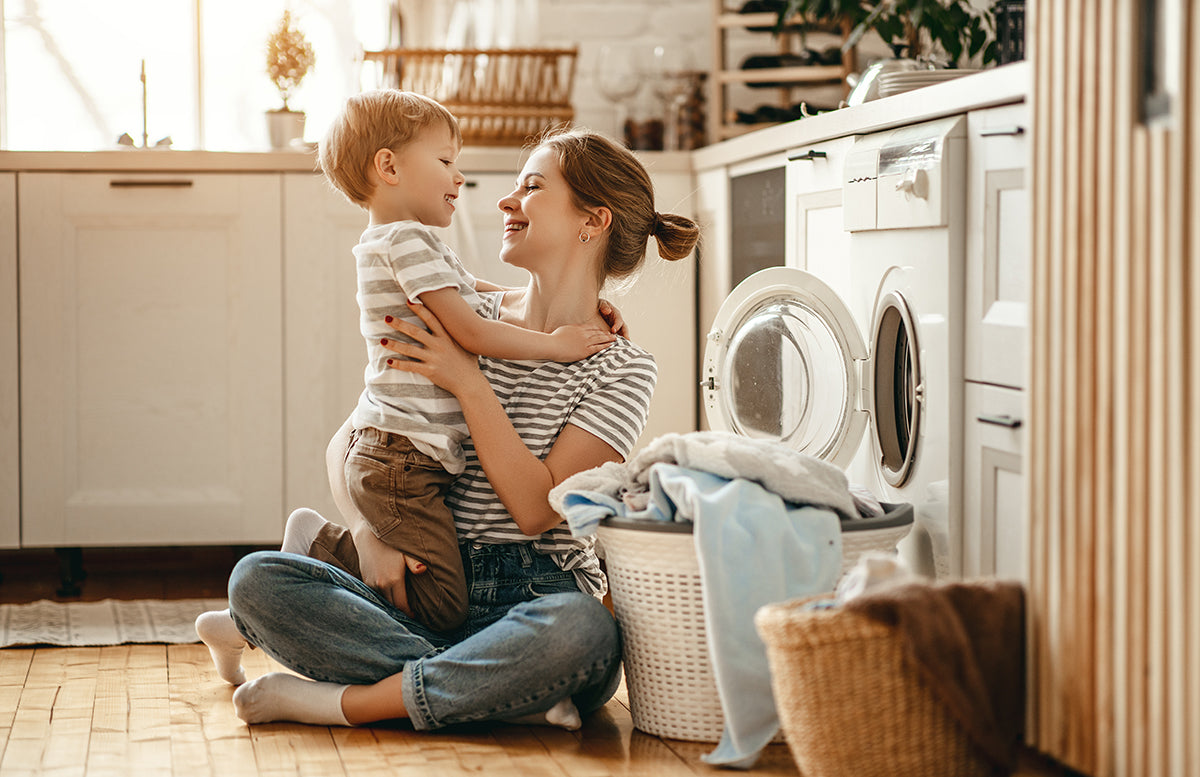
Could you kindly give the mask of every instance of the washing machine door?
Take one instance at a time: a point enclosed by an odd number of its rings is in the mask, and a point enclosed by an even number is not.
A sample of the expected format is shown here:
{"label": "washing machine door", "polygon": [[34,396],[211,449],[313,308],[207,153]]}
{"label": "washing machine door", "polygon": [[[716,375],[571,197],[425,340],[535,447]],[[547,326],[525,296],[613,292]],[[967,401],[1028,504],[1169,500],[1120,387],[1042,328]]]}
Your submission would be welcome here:
{"label": "washing machine door", "polygon": [[721,306],[706,342],[702,380],[704,406],[710,427],[752,438],[777,440],[843,468],[850,463],[867,425],[868,415],[861,395],[868,353],[863,338],[846,305],[831,288],[814,275],[797,269],[777,267],[755,272],[736,287]]}

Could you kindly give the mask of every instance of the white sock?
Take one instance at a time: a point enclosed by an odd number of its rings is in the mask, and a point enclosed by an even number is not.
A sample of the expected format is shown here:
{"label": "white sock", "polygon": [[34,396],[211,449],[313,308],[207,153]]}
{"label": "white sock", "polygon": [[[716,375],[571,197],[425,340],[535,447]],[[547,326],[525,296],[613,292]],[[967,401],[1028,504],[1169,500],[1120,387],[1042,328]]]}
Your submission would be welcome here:
{"label": "white sock", "polygon": [[531,725],[549,725],[556,726],[569,730],[578,730],[582,724],[579,712],[569,697],[563,699],[551,708],[543,713],[537,713],[517,718],[511,718],[506,721],[514,724]]}
{"label": "white sock", "polygon": [[209,611],[198,616],[195,622],[195,628],[199,637],[209,649],[214,664],[221,678],[234,685],[239,685],[245,682],[245,674],[240,664],[243,651],[248,644],[235,625],[229,609],[218,611]]}
{"label": "white sock", "polygon": [[303,555],[308,555],[310,549],[320,530],[328,521],[315,511],[308,508],[298,508],[291,513],[286,522],[284,535],[280,551]]}
{"label": "white sock", "polygon": [[271,672],[243,685],[234,692],[233,701],[237,716],[249,724],[279,721],[291,721],[316,725],[350,725],[342,712],[341,701],[342,695],[349,686],[309,680],[283,672]]}

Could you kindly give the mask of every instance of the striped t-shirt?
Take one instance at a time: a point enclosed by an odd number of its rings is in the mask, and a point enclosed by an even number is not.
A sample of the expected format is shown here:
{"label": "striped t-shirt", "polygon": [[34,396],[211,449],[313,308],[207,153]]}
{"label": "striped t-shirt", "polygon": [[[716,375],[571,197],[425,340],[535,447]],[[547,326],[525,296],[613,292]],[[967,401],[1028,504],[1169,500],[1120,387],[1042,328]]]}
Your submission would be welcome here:
{"label": "striped t-shirt", "polygon": [[356,260],[360,330],[367,345],[367,365],[364,372],[365,387],[350,420],[355,429],[371,427],[408,437],[417,449],[437,460],[450,474],[459,474],[465,465],[462,443],[468,432],[459,404],[452,394],[420,375],[386,367],[387,358],[403,358],[380,345],[381,338],[400,339],[404,337],[384,321],[387,314],[425,329],[424,323],[405,305],[425,292],[454,287],[473,309],[480,312],[484,302],[475,289],[475,280],[448,246],[427,226],[415,221],[402,221],[368,227],[353,250]]}
{"label": "striped t-shirt", "polygon": [[[540,460],[546,457],[564,426],[569,423],[597,436],[626,458],[645,426],[658,372],[652,355],[626,339],[618,339],[612,346],[588,358],[570,364],[550,361],[511,361],[480,357],[481,368],[523,442]],[[523,534],[489,484],[478,460],[470,437],[463,444],[467,467],[445,498],[455,518],[459,539],[483,543],[530,542],[535,550],[552,556],[562,569],[574,571],[582,591],[602,596],[606,587],[594,550],[594,538],[573,538],[565,522],[534,538]],[[484,317],[497,318],[502,294],[485,293]]]}

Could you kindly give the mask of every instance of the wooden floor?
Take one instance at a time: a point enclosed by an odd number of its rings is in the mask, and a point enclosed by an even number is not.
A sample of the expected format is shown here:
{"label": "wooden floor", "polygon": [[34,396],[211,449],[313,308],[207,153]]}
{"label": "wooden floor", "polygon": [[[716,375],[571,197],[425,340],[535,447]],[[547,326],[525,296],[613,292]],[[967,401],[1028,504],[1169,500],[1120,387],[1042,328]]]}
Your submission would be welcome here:
{"label": "wooden floor", "polygon": [[[204,645],[126,645],[96,648],[12,648],[0,650],[0,776],[40,775],[98,777],[270,775],[444,777],[471,775],[526,777],[604,777],[608,775],[664,777],[730,773],[710,767],[699,760],[713,745],[660,739],[633,729],[625,688],[576,733],[545,727],[486,724],[418,733],[400,723],[364,728],[330,728],[288,724],[247,726],[233,715],[232,687],[218,679]],[[241,550],[215,548],[142,551],[84,551],[86,578],[76,599],[222,597],[225,579]],[[57,560],[53,552],[0,551],[0,604],[59,598]],[[751,773],[768,777],[799,774],[785,744],[769,746]],[[259,651],[247,651],[244,663],[249,677],[282,669]],[[1066,775],[1026,753],[1020,776]]]}

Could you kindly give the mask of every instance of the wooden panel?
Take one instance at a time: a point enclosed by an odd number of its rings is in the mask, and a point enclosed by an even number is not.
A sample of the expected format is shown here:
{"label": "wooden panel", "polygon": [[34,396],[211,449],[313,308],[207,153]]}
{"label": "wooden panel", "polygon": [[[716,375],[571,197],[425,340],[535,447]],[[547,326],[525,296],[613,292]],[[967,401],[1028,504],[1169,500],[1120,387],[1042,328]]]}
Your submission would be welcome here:
{"label": "wooden panel", "polygon": [[1100,777],[1187,774],[1200,757],[1200,706],[1194,692],[1200,665],[1200,508],[1200,408],[1195,401],[1200,384],[1200,331],[1193,303],[1200,291],[1195,269],[1197,198],[1194,51],[1200,39],[1200,14],[1187,3],[1177,4],[1184,23],[1168,32],[1180,36],[1183,80],[1170,123],[1139,124],[1138,5],[1131,0],[1067,1],[1031,4],[1030,27],[1034,65],[1033,258],[1030,463],[1030,721],[1026,735],[1035,746],[1075,769]]}

